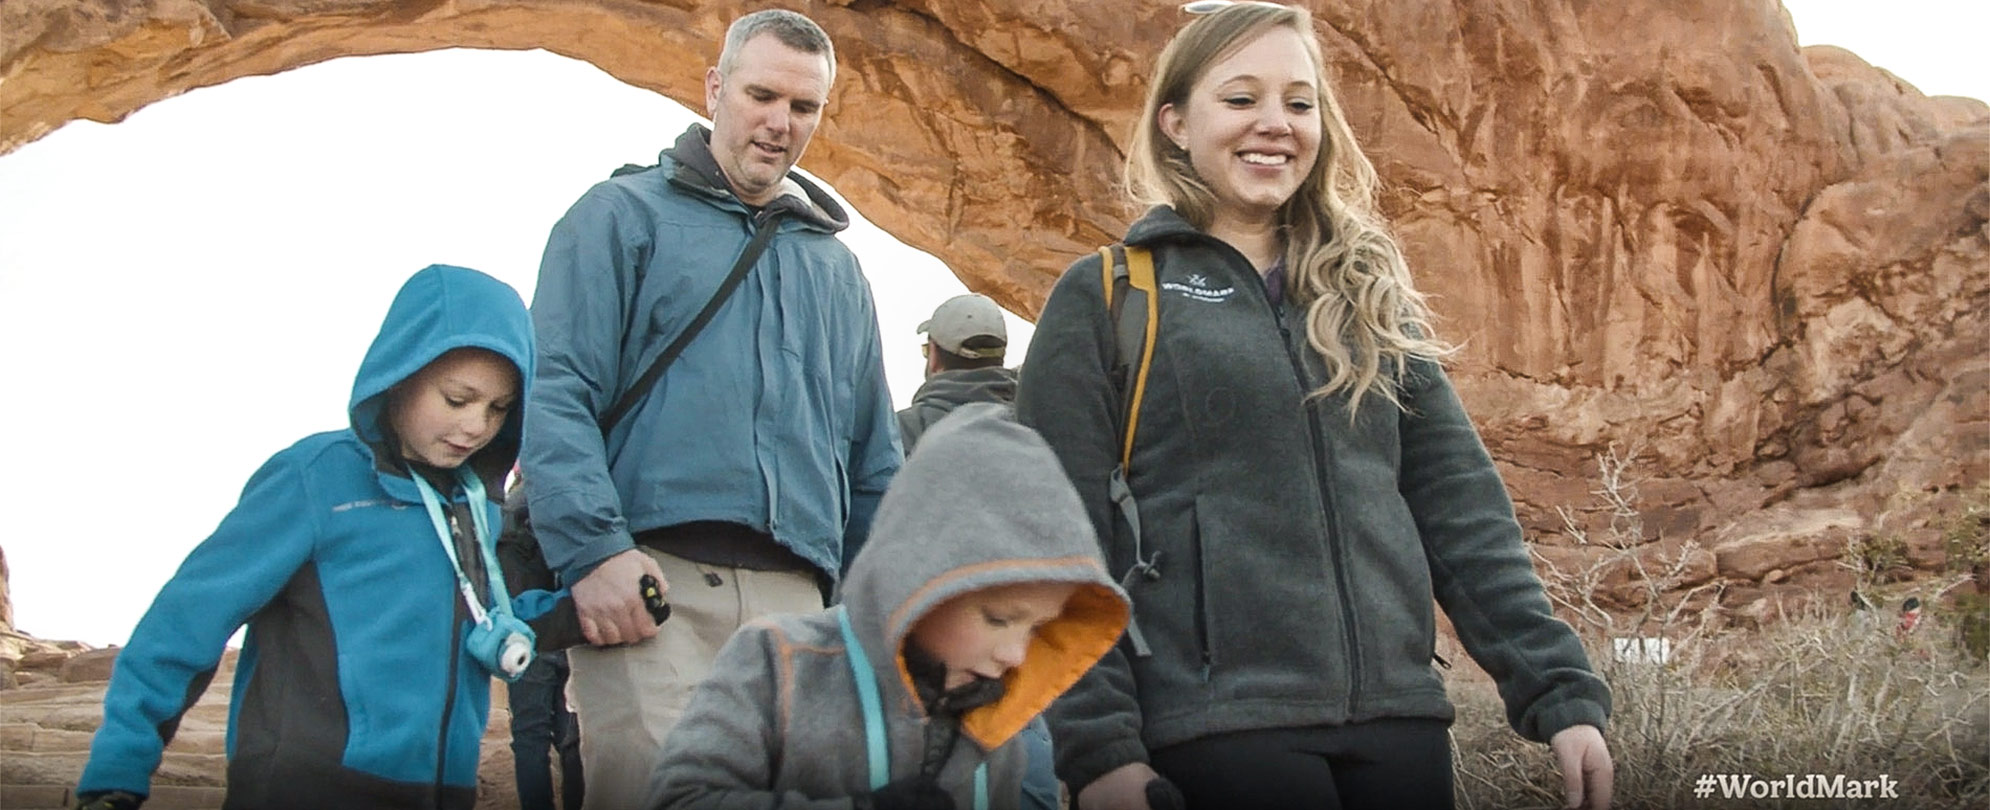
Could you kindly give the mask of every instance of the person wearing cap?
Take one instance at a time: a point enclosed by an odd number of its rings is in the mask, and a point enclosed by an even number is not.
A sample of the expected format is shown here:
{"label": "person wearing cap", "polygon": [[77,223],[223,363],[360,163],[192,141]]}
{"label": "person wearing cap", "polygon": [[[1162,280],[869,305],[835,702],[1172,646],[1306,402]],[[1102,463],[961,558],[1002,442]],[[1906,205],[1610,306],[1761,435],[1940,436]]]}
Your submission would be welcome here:
{"label": "person wearing cap", "polygon": [[1003,367],[1007,344],[1006,329],[1002,310],[990,297],[976,294],[964,294],[943,302],[928,320],[920,324],[917,330],[928,338],[921,351],[926,357],[926,378],[913,397],[911,404],[897,413],[901,440],[908,455],[927,429],[961,405],[973,402],[1012,403],[1016,396],[1017,370]]}

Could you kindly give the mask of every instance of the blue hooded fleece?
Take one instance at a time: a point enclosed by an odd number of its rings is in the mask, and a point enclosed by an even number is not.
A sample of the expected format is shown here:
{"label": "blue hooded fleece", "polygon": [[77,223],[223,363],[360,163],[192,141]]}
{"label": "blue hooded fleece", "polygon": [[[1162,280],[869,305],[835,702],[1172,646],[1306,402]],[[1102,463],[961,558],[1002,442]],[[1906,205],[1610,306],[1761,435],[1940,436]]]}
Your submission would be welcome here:
{"label": "blue hooded fleece", "polygon": [[[181,717],[207,688],[229,636],[246,622],[248,631],[235,676],[228,732],[227,807],[469,808],[474,804],[479,743],[487,719],[490,674],[463,651],[470,620],[449,561],[383,417],[389,390],[449,350],[477,346],[511,360],[523,386],[532,381],[535,348],[528,314],[516,291],[487,274],[437,264],[412,275],[398,294],[358,372],[349,406],[350,428],[311,435],[275,455],[248,481],[238,504],[164,586],[118,658],[78,794],[118,790],[144,794]],[[496,499],[520,444],[523,407],[514,407],[497,436],[466,462]],[[483,508],[492,527],[501,525],[497,502],[466,504],[459,485],[448,495],[458,509]]]}

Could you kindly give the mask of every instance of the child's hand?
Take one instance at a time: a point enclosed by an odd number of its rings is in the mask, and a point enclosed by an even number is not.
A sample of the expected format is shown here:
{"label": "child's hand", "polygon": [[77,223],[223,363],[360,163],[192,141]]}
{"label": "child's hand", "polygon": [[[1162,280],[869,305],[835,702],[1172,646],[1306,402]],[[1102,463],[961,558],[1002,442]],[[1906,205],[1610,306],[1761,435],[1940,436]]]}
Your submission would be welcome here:
{"label": "child's hand", "polygon": [[1161,810],[1148,804],[1148,785],[1161,778],[1147,763],[1134,762],[1119,767],[1095,780],[1080,791],[1076,805],[1084,810]]}
{"label": "child's hand", "polygon": [[653,559],[639,549],[632,548],[608,558],[573,586],[572,593],[582,633],[590,644],[604,646],[638,642],[656,636],[658,629],[645,605],[639,582],[645,574],[654,577],[665,594],[670,586]]}
{"label": "child's hand", "polygon": [[954,810],[956,805],[952,796],[938,786],[931,776],[917,775],[886,784],[869,796],[869,810]]}
{"label": "child's hand", "polygon": [[124,791],[109,791],[100,793],[85,794],[78,797],[77,810],[137,810],[147,798]]}
{"label": "child's hand", "polygon": [[1556,733],[1550,740],[1551,748],[1560,767],[1565,783],[1565,808],[1572,810],[1604,810],[1610,806],[1613,783],[1614,766],[1606,744],[1597,728],[1586,724],[1572,726]]}

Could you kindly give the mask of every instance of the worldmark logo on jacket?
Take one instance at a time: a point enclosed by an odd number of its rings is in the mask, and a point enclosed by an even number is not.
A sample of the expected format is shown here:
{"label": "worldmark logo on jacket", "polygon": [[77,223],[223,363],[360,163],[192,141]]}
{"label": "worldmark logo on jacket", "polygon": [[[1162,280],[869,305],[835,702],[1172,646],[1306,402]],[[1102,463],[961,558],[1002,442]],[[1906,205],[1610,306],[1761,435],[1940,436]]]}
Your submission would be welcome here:
{"label": "worldmark logo on jacket", "polygon": [[1162,281],[1160,285],[1161,289],[1175,293],[1190,300],[1208,303],[1222,303],[1236,293],[1236,287],[1232,285],[1218,287],[1213,285],[1205,275],[1198,273],[1190,273],[1181,281]]}

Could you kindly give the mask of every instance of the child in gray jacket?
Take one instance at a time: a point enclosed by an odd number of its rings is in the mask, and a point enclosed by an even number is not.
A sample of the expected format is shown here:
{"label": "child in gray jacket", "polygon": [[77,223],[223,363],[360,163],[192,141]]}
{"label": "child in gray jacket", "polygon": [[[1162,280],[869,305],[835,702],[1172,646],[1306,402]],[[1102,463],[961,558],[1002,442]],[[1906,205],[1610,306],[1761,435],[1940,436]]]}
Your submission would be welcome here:
{"label": "child in gray jacket", "polygon": [[666,745],[654,782],[656,805],[673,810],[718,806],[890,810],[932,810],[1017,807],[1026,760],[1017,732],[1093,665],[1120,637],[1129,613],[1127,598],[1105,573],[1090,522],[1054,455],[1035,432],[1015,422],[1006,405],[965,405],[929,432],[884,495],[868,542],[851,565],[839,608],[767,619],[744,627],[729,640]]}

